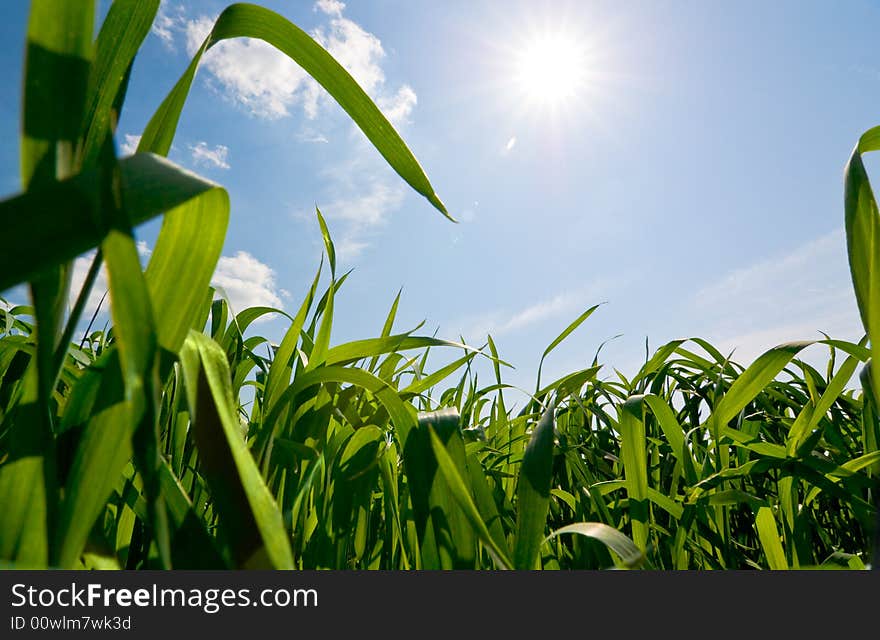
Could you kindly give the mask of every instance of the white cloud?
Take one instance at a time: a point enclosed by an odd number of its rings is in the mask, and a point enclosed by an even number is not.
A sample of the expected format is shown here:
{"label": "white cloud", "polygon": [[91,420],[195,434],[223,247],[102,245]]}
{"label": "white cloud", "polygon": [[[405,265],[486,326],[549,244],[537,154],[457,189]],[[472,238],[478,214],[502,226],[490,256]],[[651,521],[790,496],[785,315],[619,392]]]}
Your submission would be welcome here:
{"label": "white cloud", "polygon": [[[313,120],[328,113],[327,108],[333,104],[327,93],[291,59],[263,41],[243,37],[218,43],[205,54],[201,64],[210,86],[255,117],[274,119],[286,117],[301,109],[307,119]],[[389,214],[401,205],[405,191],[398,177],[391,172],[366,139],[358,133],[349,142],[344,158],[324,173],[327,183],[330,203],[323,207],[328,217],[347,222],[338,231],[340,246],[349,257],[357,256],[368,244],[365,237],[370,227],[384,222]],[[379,37],[344,16],[345,4],[337,0],[319,0],[312,5],[323,21],[311,33],[312,37],[332,55],[373,99],[394,126],[400,127],[409,122],[418,100],[415,90],[407,84],[389,88],[382,65],[386,54]],[[191,19],[184,18],[168,27],[181,35],[191,56],[202,45],[214,22],[209,16],[201,15]],[[206,146],[193,148],[194,157],[219,167],[228,166],[225,155],[209,154]],[[296,138],[304,142],[327,143],[328,137],[307,126]]]}
{"label": "white cloud", "polygon": [[805,244],[779,257],[760,261],[750,266],[734,270],[698,292],[690,304],[690,311],[697,317],[703,318],[704,330],[701,334],[726,353],[736,348],[734,359],[745,364],[776,344],[803,339],[821,339],[820,330],[829,333],[831,337],[857,341],[863,334],[849,273],[845,235],[841,228]]}
{"label": "white cloud", "polygon": [[[247,38],[238,38],[221,42],[210,49],[202,58],[201,67],[209,72],[226,97],[255,116],[270,119],[275,119],[289,115],[289,108],[298,103],[302,104],[309,117],[316,116],[318,91],[314,82],[296,63],[270,45],[260,40]],[[186,51],[192,56],[197,51],[212,28],[214,21],[205,15],[185,22]]]}
{"label": "white cloud", "polygon": [[[221,256],[212,279],[212,285],[222,287],[229,299],[236,313],[253,306],[268,306],[280,309],[284,309],[283,300],[290,298],[291,294],[286,290],[277,286],[275,270],[244,251],[239,251],[233,256]],[[105,319],[111,308],[109,293],[103,301],[102,299],[109,290],[109,282],[106,266],[102,264],[86,302],[81,321],[88,322],[100,305],[100,316]],[[71,310],[84,283],[96,252],[91,251],[75,259],[72,272],[71,287],[68,303]],[[137,241],[137,248],[142,264],[145,268],[152,253],[151,248],[143,241]],[[268,321],[270,317],[264,317],[255,322]]]}
{"label": "white cloud", "polygon": [[360,25],[340,15],[331,20],[328,28],[320,27],[313,32],[313,36],[354,78],[367,93],[373,95],[375,90],[384,83],[385,75],[379,63],[384,58],[385,53],[379,38],[363,29]]}
{"label": "white cloud", "polygon": [[408,122],[408,119],[417,103],[417,97],[415,91],[408,85],[403,85],[392,97],[380,97],[377,102],[377,106],[381,109],[390,122],[397,128]]}
{"label": "white cloud", "polygon": [[[77,258],[74,262],[69,301],[70,309],[74,306],[77,297],[83,285],[95,255],[94,250],[85,255]],[[90,320],[92,315],[99,306],[103,297],[109,288],[109,284],[106,267],[102,265],[94,284],[89,294],[83,313],[83,319]],[[109,296],[100,307],[105,312],[109,310]]]}
{"label": "white cloud", "polygon": [[334,246],[337,256],[340,261],[351,261],[359,257],[369,244],[361,239],[355,234],[347,234],[338,241],[334,241]]}
{"label": "white cloud", "polygon": [[[106,264],[102,264],[86,302],[83,312],[83,319],[87,322],[99,307],[102,313],[108,312],[110,308],[110,300],[109,295],[102,301],[109,288],[109,282]],[[67,305],[72,309],[81,290],[97,251],[93,250],[75,259],[73,265],[73,270],[71,278],[71,286]],[[145,241],[137,241],[137,251],[144,266],[153,252]]]}
{"label": "white cloud", "polygon": [[524,329],[554,317],[573,312],[577,305],[573,295],[569,293],[562,293],[553,297],[516,310],[506,312],[500,311],[489,312],[470,321],[469,325],[461,332],[467,339],[478,341],[485,340],[487,334],[497,337],[504,334]]}
{"label": "white cloud", "polygon": [[229,148],[224,145],[215,145],[213,148],[208,146],[206,142],[200,141],[195,145],[190,147],[193,160],[196,164],[216,167],[222,169],[229,169],[230,167],[227,161]]}
{"label": "white cloud", "polygon": [[363,226],[373,226],[385,222],[388,211],[398,208],[403,200],[405,191],[403,186],[396,184],[390,185],[382,181],[374,181],[365,193],[346,198],[340,198],[320,207],[322,212],[327,219],[343,220]]}
{"label": "white cloud", "polygon": [[119,152],[125,156],[129,156],[135,152],[141,141],[141,137],[126,133],[125,138],[121,145],[119,145]]}
{"label": "white cloud", "polygon": [[184,21],[183,8],[179,6],[173,6],[171,0],[162,0],[154,21],[151,27],[151,32],[158,37],[169,50],[175,50],[174,41],[176,32],[182,28]]}
{"label": "white cloud", "polygon": [[[316,118],[321,105],[329,101],[326,93],[303,69],[285,55],[260,39],[238,38],[218,43],[205,54],[201,64],[218,83],[220,88],[229,99],[243,107],[254,116],[270,119],[275,119],[290,115],[292,107],[300,105],[308,118]],[[385,76],[380,64],[385,55],[380,39],[353,21],[341,16],[345,4],[332,0],[321,0],[314,7],[330,18],[329,23],[319,26],[311,34],[355,79],[362,88],[378,100],[382,99]],[[180,28],[184,33],[187,52],[193,56],[210,31],[214,22],[210,17],[202,15],[195,19],[183,20]],[[404,117],[408,114],[407,101],[414,103],[415,95],[411,88],[405,87],[398,92],[408,90],[411,94],[395,101],[396,96],[388,98]],[[169,29],[177,28],[175,22]]]}
{"label": "white cloud", "polygon": [[310,129],[306,129],[297,134],[296,139],[302,142],[318,144],[327,144],[330,140],[323,134]]}
{"label": "white cloud", "polygon": [[144,262],[149,259],[152,253],[152,249],[149,247],[145,241],[138,241],[136,244],[138,252],[141,258],[142,262]]}
{"label": "white cloud", "polygon": [[342,2],[338,0],[317,0],[314,6],[314,11],[320,11],[330,16],[341,17],[342,12],[345,8],[346,5]]}
{"label": "white cloud", "polygon": [[283,309],[282,297],[285,293],[276,286],[276,274],[274,270],[245,251],[238,251],[233,257],[221,256],[212,279],[212,284],[223,288],[229,298],[235,313],[254,306],[266,306]]}
{"label": "white cloud", "polygon": [[515,146],[517,142],[517,138],[518,137],[514,136],[509,139],[504,148],[503,153],[507,154],[512,151]]}

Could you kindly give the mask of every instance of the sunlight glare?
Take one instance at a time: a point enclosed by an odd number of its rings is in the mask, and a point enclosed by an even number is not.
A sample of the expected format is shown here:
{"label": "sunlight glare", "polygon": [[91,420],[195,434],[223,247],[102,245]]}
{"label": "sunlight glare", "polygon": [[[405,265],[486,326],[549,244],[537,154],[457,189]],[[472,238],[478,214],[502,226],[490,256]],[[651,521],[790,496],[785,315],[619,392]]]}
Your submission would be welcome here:
{"label": "sunlight glare", "polygon": [[576,97],[583,84],[584,75],[585,57],[583,48],[575,39],[564,33],[557,33],[540,36],[534,39],[522,50],[516,65],[516,81],[519,89],[528,101],[538,105],[555,107]]}

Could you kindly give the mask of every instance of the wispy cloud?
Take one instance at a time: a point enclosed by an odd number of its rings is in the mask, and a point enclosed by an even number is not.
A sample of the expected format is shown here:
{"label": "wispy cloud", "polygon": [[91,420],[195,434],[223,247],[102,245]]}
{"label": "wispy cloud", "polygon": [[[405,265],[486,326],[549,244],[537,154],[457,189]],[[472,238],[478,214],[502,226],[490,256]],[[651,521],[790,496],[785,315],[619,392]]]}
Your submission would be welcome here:
{"label": "wispy cloud", "polygon": [[329,143],[329,139],[325,135],[310,129],[306,129],[297,134],[296,139],[302,142],[317,144],[325,144]]}
{"label": "wispy cloud", "polygon": [[[218,43],[205,54],[201,64],[220,91],[231,100],[256,117],[274,119],[289,116],[294,106],[300,106],[308,118],[316,118],[323,103],[329,103],[329,96],[299,65],[270,45],[260,40],[247,38],[238,38]],[[374,99],[382,99],[385,76],[380,64],[385,55],[380,40],[353,21],[343,16],[344,3],[331,0],[323,0],[315,4],[315,10],[326,16],[329,20],[312,31],[311,36],[336,59]],[[193,56],[210,31],[215,20],[205,14],[192,19],[169,21],[166,30],[173,34],[175,30],[183,33],[187,52]]]}
{"label": "wispy cloud", "polygon": [[162,0],[154,21],[151,27],[151,33],[158,37],[166,48],[173,51],[175,50],[175,33],[181,30],[185,23],[183,8],[179,5],[175,5],[169,0]]}
{"label": "wispy cloud", "polygon": [[227,161],[229,149],[224,145],[216,145],[210,148],[205,141],[200,141],[195,145],[191,145],[190,148],[194,163],[198,165],[209,166],[222,169],[229,169],[230,167]]}
{"label": "wispy cloud", "polygon": [[391,96],[381,96],[377,101],[377,105],[389,120],[395,127],[399,127],[408,122],[408,119],[417,103],[417,96],[414,90],[408,85],[403,85],[396,93]]}
{"label": "wispy cloud", "polygon": [[[239,251],[232,256],[221,256],[212,279],[212,285],[222,287],[230,301],[235,312],[254,306],[268,306],[283,309],[283,299],[290,295],[283,289],[278,287],[276,280],[276,271],[246,251]],[[102,318],[109,314],[111,301],[109,295],[101,305],[101,300],[109,289],[109,282],[106,268],[102,266],[87,300],[84,312],[84,319],[88,320],[100,304]],[[69,306],[73,307],[96,253],[92,251],[79,257],[74,261]],[[151,248],[143,241],[138,241],[137,246],[144,267],[152,254]]]}
{"label": "wispy cloud", "polygon": [[467,318],[457,324],[461,327],[459,332],[469,341],[483,341],[488,333],[495,337],[534,328],[548,321],[563,318],[571,320],[590,306],[600,301],[600,294],[607,286],[598,280],[582,288],[558,293],[550,297],[544,298],[523,307],[511,309],[498,309],[487,312],[475,317]]}
{"label": "wispy cloud", "polygon": [[[211,49],[202,57],[201,68],[207,71],[214,87],[223,95],[246,110],[250,114],[260,118],[275,119],[289,115],[291,107],[300,103],[311,118],[317,113],[318,87],[297,64],[270,45],[260,40],[245,38],[222,41]],[[211,30],[214,20],[207,15],[185,21],[186,50],[191,56],[195,53]]]}
{"label": "wispy cloud", "polygon": [[856,340],[863,334],[849,275],[845,235],[841,228],[796,248],[788,253],[732,271],[699,291],[689,305],[694,316],[701,318],[705,329],[702,333],[725,351],[736,349],[735,360],[748,362],[768,349],[783,342],[804,339],[821,339],[820,330],[838,338]]}
{"label": "wispy cloud", "polygon": [[120,153],[125,156],[134,154],[141,140],[141,135],[125,134],[123,142],[119,146]]}
{"label": "wispy cloud", "polygon": [[266,306],[283,309],[284,290],[277,287],[275,270],[245,251],[239,251],[233,256],[221,256],[212,279],[212,284],[223,288],[233,306],[233,311],[237,313],[246,308],[257,306]]}
{"label": "wispy cloud", "polygon": [[338,0],[317,0],[313,9],[315,11],[320,11],[330,16],[341,17],[342,13],[346,6],[345,3]]}
{"label": "wispy cloud", "polygon": [[512,136],[507,142],[503,149],[503,153],[506,154],[510,153],[517,144],[517,136]]}
{"label": "wispy cloud", "polygon": [[370,227],[383,223],[387,212],[400,206],[405,192],[401,185],[393,184],[388,184],[382,181],[374,181],[365,193],[336,199],[321,207],[322,212],[327,219],[342,220],[365,227]]}

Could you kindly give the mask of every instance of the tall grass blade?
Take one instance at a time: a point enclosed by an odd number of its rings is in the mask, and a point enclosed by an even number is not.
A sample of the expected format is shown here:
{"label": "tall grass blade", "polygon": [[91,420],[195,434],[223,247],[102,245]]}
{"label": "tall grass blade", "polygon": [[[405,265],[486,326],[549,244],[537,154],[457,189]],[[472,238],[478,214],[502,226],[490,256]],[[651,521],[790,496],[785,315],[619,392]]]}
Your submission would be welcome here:
{"label": "tall grass blade", "polygon": [[538,565],[541,542],[544,536],[549,505],[552,476],[556,402],[552,401],[541,417],[530,438],[524,454],[518,477],[517,490],[517,514],[514,556],[514,566],[518,569],[534,570]]}
{"label": "tall grass blade", "polygon": [[291,550],[280,512],[259,471],[243,439],[232,399],[228,366],[225,355],[218,345],[202,334],[191,332],[186,341],[182,358],[191,413],[194,417],[193,432],[199,452],[200,467],[207,481],[237,566],[245,568],[294,569]]}
{"label": "tall grass blade", "polygon": [[429,200],[432,205],[447,217],[452,219],[418,162],[389,121],[347,71],[309,35],[281,16],[265,8],[247,4],[232,4],[221,13],[208,36],[193,58],[188,68],[149,122],[139,144],[138,151],[150,151],[163,155],[167,154],[176,130],[180,115],[202,56],[210,47],[226,39],[244,37],[260,39],[275,47],[298,64],[328,92],[348,114],[395,171],[414,189]]}

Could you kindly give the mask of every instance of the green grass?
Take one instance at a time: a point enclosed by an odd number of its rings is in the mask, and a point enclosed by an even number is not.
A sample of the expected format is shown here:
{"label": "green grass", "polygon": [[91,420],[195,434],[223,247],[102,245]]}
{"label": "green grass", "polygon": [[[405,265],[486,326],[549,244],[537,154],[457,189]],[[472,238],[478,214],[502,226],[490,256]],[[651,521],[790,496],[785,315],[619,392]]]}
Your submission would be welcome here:
{"label": "green grass", "polygon": [[[225,37],[261,37],[295,60],[328,90],[402,178],[444,215],[449,215],[412,153],[369,98],[334,60],[297,27],[259,6],[234,5],[222,13],[208,39],[147,126],[136,155],[119,160],[112,141],[131,65],[157,11],[158,2],[116,0],[93,43],[93,4],[77,0],[34,0],[28,28],[22,147],[23,192],[0,204],[0,290],[28,282],[32,305],[0,309],[0,562],[14,567],[127,568],[591,569],[595,568],[714,569],[876,566],[880,426],[876,406],[880,383],[870,373],[880,324],[875,239],[880,219],[860,155],[879,146],[876,129],[862,137],[847,166],[844,210],[852,277],[867,336],[858,344],[833,340],[779,345],[744,368],[698,337],[662,345],[630,379],[597,361],[549,383],[541,378],[543,363],[575,331],[583,331],[596,307],[587,309],[548,346],[536,374],[535,391],[517,412],[507,408],[502,358],[489,335],[483,345],[466,345],[395,328],[398,296],[378,337],[331,345],[334,304],[349,275],[337,275],[331,232],[317,211],[329,269],[319,267],[295,314],[260,307],[233,314],[209,286],[231,215],[226,190],[165,160],[202,52]],[[112,325],[76,341],[83,309],[101,264],[108,270]],[[73,310],[67,311],[71,259],[95,247],[99,251]],[[137,259],[134,228],[157,215],[164,221],[147,269]],[[275,313],[288,324],[278,345],[255,332],[254,320]],[[822,371],[800,359],[806,348],[829,353]],[[476,359],[488,362],[494,378],[480,381]],[[438,350],[448,364],[429,370]],[[861,369],[862,390],[848,384]]]}

